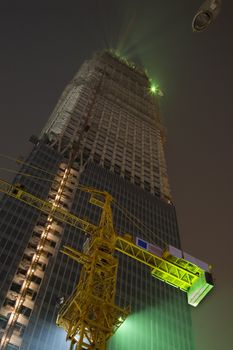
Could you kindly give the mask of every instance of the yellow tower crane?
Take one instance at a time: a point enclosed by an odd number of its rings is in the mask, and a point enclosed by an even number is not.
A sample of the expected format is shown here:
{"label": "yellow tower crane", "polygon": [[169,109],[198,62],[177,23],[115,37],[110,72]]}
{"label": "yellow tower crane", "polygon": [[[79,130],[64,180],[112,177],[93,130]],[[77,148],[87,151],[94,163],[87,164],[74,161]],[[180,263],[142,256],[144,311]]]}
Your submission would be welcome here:
{"label": "yellow tower crane", "polygon": [[165,250],[161,257],[147,250],[146,242],[140,239],[135,243],[130,235],[120,235],[114,230],[111,205],[113,198],[109,193],[85,186],[79,186],[79,189],[90,194],[89,203],[101,207],[102,211],[99,224],[95,225],[84,219],[78,217],[59,207],[54,207],[52,203],[38,198],[24,190],[22,187],[0,180],[0,191],[33,207],[51,216],[56,220],[69,224],[89,235],[85,243],[82,252],[76,250],[71,247],[63,246],[62,252],[83,265],[78,284],[73,293],[62,305],[57,318],[57,325],[63,328],[67,334],[67,340],[70,340],[70,350],[80,350],[84,349],[97,350],[106,350],[107,340],[111,337],[127,316],[130,310],[116,305],[115,301],[118,261],[114,254],[115,249],[146,265],[150,268],[152,276],[180,289],[188,294],[188,303],[195,307],[213,287],[211,273],[194,263],[180,256],[172,254],[170,249]]}

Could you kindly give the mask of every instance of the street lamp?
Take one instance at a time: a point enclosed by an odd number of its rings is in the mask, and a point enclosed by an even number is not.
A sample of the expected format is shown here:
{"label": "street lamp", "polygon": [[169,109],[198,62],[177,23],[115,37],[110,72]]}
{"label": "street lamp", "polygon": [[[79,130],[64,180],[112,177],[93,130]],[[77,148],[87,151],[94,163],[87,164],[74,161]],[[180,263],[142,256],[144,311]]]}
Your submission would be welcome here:
{"label": "street lamp", "polygon": [[193,32],[201,32],[208,28],[210,24],[214,22],[220,11],[222,1],[220,0],[206,0],[201,6],[198,11],[195,15],[192,22],[192,26]]}

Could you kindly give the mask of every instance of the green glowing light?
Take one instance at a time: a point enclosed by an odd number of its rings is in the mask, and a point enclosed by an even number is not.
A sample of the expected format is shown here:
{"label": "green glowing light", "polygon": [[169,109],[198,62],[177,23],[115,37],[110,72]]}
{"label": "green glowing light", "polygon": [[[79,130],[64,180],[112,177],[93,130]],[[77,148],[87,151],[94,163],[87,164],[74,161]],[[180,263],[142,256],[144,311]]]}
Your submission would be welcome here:
{"label": "green glowing light", "polygon": [[[118,329],[116,333],[110,338],[108,349],[111,350],[124,350],[141,349],[146,350],[159,349],[171,349],[171,341],[173,344],[172,349],[181,349],[184,344],[184,340],[187,335],[187,320],[189,320],[189,309],[182,309],[184,317],[177,315],[178,308],[177,304],[177,300],[182,304],[184,299],[182,294],[178,291],[167,301],[162,299],[154,306],[146,308],[136,312],[132,312]],[[190,343],[192,343],[192,339],[190,339]]]}
{"label": "green glowing light", "polygon": [[163,93],[160,89],[158,85],[151,82],[150,89],[150,93],[153,95],[163,96]]}
{"label": "green glowing light", "polygon": [[158,88],[159,87],[155,85],[151,85],[150,90],[150,91],[152,94],[156,94]]}

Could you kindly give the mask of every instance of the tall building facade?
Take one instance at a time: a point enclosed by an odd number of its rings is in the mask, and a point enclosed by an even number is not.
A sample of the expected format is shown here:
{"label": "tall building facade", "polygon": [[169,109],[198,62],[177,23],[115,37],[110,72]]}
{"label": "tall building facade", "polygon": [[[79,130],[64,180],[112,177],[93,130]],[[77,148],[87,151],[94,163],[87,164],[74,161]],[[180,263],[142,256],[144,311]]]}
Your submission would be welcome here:
{"label": "tall building facade", "polygon": [[[164,148],[166,135],[159,111],[158,99],[150,90],[150,82],[145,71],[107,51],[93,55],[92,59],[85,62],[63,93],[39,137],[32,137],[33,149],[22,165],[14,181],[29,192],[52,203],[54,208],[61,207],[94,223],[99,222],[100,210],[88,202],[88,194],[79,190],[78,185],[81,184],[108,191],[115,198],[117,205],[113,207],[114,224],[118,234],[130,233],[134,238],[139,237],[163,247],[168,243],[180,248],[180,243],[175,210],[171,200],[164,153]],[[2,284],[0,294],[0,336],[2,349],[45,350],[68,349],[64,331],[56,327],[55,323],[58,310],[58,300],[68,297],[76,285],[79,277],[80,266],[58,250],[65,244],[81,251],[86,238],[82,232],[13,198],[4,196],[1,202],[1,227],[0,236],[1,256],[0,279]],[[131,313],[109,342],[108,347],[112,350],[128,349],[163,350],[194,350],[190,312],[185,295],[180,291],[153,278],[146,267],[126,256],[118,253],[119,265],[116,299],[119,306],[131,305]]]}

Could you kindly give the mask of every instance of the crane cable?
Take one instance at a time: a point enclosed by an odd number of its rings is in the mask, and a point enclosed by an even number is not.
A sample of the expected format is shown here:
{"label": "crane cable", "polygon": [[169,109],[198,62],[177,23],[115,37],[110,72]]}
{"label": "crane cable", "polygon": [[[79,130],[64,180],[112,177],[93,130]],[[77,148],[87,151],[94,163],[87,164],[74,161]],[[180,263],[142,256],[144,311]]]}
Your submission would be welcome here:
{"label": "crane cable", "polygon": [[37,166],[31,164],[22,160],[12,157],[5,155],[0,153],[0,157],[13,161],[15,161],[15,162],[20,164],[27,165],[27,166],[32,168],[36,170],[39,170],[47,174],[54,176],[58,175],[57,174],[50,172],[49,172],[46,170]]}
{"label": "crane cable", "polygon": [[22,175],[27,177],[31,177],[36,179],[50,182],[53,182],[53,180],[50,180],[46,178],[36,176],[26,173],[17,171],[17,170],[10,169],[2,167],[0,167],[0,171],[1,170],[12,173],[16,173],[18,175]]}
{"label": "crane cable", "polygon": [[[121,205],[114,198],[113,202],[129,221],[133,223],[133,225],[137,228],[143,233],[146,231],[154,236],[162,243],[166,245],[167,245],[167,242],[165,241],[160,237],[153,231],[142,222],[134,215],[127,210],[126,208]],[[10,160],[15,161],[18,163],[26,165],[34,169],[39,170],[45,173],[53,176],[57,176],[57,174],[49,172],[46,170],[42,168],[32,165],[31,164],[17,159],[0,153],[0,157],[2,157]],[[54,181],[47,178],[40,177],[32,175],[27,173],[19,172],[16,170],[0,167],[0,170],[3,170],[9,172],[16,173],[16,174],[34,178],[40,180],[47,181],[53,183]],[[78,189],[82,191],[82,186],[78,186],[74,189]]]}
{"label": "crane cable", "polygon": [[[165,241],[160,237],[153,231],[142,222],[135,216],[131,213],[124,207],[122,206],[114,199],[114,201],[113,201],[118,208],[125,216],[128,220],[132,222],[134,226],[138,228],[141,232],[145,234],[145,231],[152,234],[155,237],[161,242],[166,245],[167,245],[167,242]],[[138,224],[136,223],[137,221],[138,223]]]}

